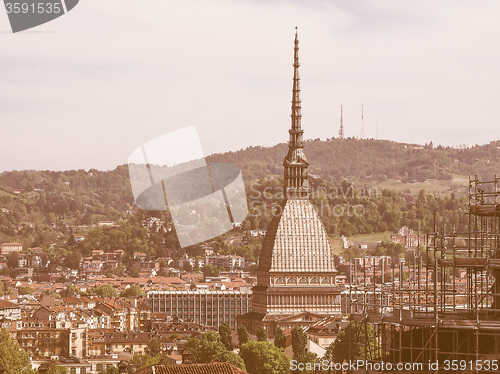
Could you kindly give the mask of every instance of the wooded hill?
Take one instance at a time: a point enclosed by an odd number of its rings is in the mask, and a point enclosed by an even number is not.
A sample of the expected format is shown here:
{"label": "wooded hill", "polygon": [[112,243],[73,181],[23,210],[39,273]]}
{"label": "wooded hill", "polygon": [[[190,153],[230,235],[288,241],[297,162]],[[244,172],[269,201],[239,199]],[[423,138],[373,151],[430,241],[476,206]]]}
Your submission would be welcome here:
{"label": "wooded hill", "polygon": [[[311,183],[315,190],[312,198],[315,206],[330,207],[320,213],[328,232],[333,236],[394,231],[405,224],[416,229],[419,221],[423,231],[432,229],[436,215],[438,224],[446,223],[447,227],[463,228],[467,224],[465,194],[468,175],[477,175],[481,178],[490,178],[500,170],[500,140],[489,144],[462,149],[404,144],[381,140],[350,139],[333,139],[325,141],[313,140],[305,142],[305,150],[310,162]],[[47,247],[54,243],[65,243],[77,226],[94,224],[101,220],[112,220],[126,226],[136,210],[131,193],[127,165],[122,165],[111,171],[79,170],[58,172],[50,171],[13,171],[0,173],[0,242],[18,241],[26,247],[37,246]],[[209,162],[224,162],[236,164],[241,168],[246,184],[252,216],[243,223],[245,228],[266,228],[272,216],[273,206],[280,201],[279,189],[282,185],[283,161],[287,145],[281,144],[272,147],[251,147],[239,151],[208,156]],[[345,208],[348,204],[362,206],[364,210],[362,215],[338,214],[338,207]],[[360,195],[356,191],[369,191],[369,187],[377,187],[376,193]],[[439,194],[434,194],[436,186],[440,186]],[[92,249],[86,247],[85,254]],[[141,246],[149,246],[145,241]]]}
{"label": "wooded hill", "polygon": [[[326,141],[310,140],[305,142],[304,147],[310,163],[310,172],[327,181],[348,179],[355,180],[382,181],[388,179],[400,180],[409,182],[424,181],[429,179],[448,180],[457,175],[464,176],[478,176],[488,178],[500,171],[500,141],[493,141],[489,144],[460,149],[440,146],[435,147],[430,143],[426,145],[404,144],[386,140],[362,139],[348,138],[343,140],[334,138]],[[208,158],[213,162],[230,162],[240,166],[247,181],[275,176],[281,176],[283,172],[282,163],[287,151],[287,144],[282,143],[272,147],[251,147],[239,151],[213,155]]]}

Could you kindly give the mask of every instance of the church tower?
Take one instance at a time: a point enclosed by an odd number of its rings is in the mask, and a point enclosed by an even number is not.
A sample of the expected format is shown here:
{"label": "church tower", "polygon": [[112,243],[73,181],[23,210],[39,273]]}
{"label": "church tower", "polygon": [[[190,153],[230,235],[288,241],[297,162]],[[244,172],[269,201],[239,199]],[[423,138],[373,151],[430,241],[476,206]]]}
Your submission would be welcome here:
{"label": "church tower", "polygon": [[294,46],[294,69],[291,122],[288,151],[283,163],[284,169],[284,198],[277,210],[269,226],[262,246],[257,273],[257,284],[253,289],[252,312],[238,318],[238,323],[244,325],[251,333],[255,333],[259,325],[264,325],[270,336],[274,335],[275,328],[279,326],[285,328],[297,325],[308,325],[326,316],[340,313],[340,290],[335,285],[336,269],[328,235],[310,199],[311,190],[308,179],[309,162],[304,152],[300,93],[299,60],[299,46],[298,35],[296,31]]}

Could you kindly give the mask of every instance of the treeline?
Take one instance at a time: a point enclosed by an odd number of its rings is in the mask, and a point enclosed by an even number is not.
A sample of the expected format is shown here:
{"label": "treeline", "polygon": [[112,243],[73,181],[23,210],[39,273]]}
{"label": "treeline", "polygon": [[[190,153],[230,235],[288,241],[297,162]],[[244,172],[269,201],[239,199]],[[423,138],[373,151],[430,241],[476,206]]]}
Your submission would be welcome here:
{"label": "treeline", "polygon": [[[450,179],[454,174],[465,175],[476,175],[486,178],[492,177],[500,168],[500,141],[494,141],[489,144],[460,149],[440,146],[434,147],[432,142],[424,146],[412,144],[404,144],[386,140],[362,139],[349,138],[344,140],[332,139],[326,141],[310,140],[304,143],[305,151],[311,165],[310,172],[328,181],[347,179],[354,180],[366,179],[375,181],[389,179],[425,181],[427,179]],[[283,172],[282,163],[287,150],[287,145],[283,143],[272,147],[251,147],[235,152],[213,155],[207,158],[212,162],[229,162],[240,166],[246,181],[259,180],[266,177],[282,176]]]}
{"label": "treeline", "polygon": [[[423,233],[433,231],[435,225],[440,228],[445,224],[448,228],[465,229],[468,223],[468,217],[466,213],[468,208],[466,199],[457,197],[453,194],[445,197],[438,197],[423,190],[416,196],[408,192],[399,192],[388,190],[380,190],[362,185],[357,186],[347,181],[334,185],[312,180],[312,203],[316,207],[328,233],[333,236],[377,233],[388,231],[395,232],[404,225],[416,230],[420,227]],[[280,209],[278,205],[282,198],[282,179],[264,179],[250,185],[247,190],[250,208],[250,214],[243,226],[248,229],[266,229],[274,215],[278,214]]]}
{"label": "treeline", "polygon": [[[333,236],[394,231],[405,225],[415,229],[420,224],[422,231],[431,231],[435,224],[460,229],[466,226],[466,203],[461,196],[436,197],[423,191],[416,195],[407,191],[373,190],[374,181],[392,178],[409,181],[431,178],[445,179],[455,175],[477,175],[481,178],[490,178],[500,167],[500,140],[489,144],[462,149],[434,146],[430,143],[424,146],[412,145],[380,140],[332,139],[327,141],[305,141],[305,147],[310,163],[310,180],[314,190],[312,199],[329,233]],[[151,258],[162,257],[165,247],[175,247],[177,242],[174,231],[164,236],[145,234],[139,223],[141,217],[135,215],[136,209],[131,191],[127,165],[122,165],[112,171],[80,170],[59,172],[49,171],[15,171],[0,173],[0,242],[20,242],[26,248],[38,246],[45,248],[64,247],[71,235],[86,235],[86,242],[76,247],[72,245],[64,249],[63,257],[71,258],[71,254],[78,252],[79,256],[86,256],[92,248],[123,249],[128,252],[143,251]],[[266,229],[280,200],[279,189],[282,185],[283,158],[286,153],[286,143],[268,148],[252,147],[236,152],[208,156],[209,162],[229,162],[240,166],[246,183],[250,214],[244,223],[244,229]],[[102,220],[116,221],[120,228],[112,230],[78,228],[93,225]],[[236,250],[255,260],[258,242]],[[75,266],[78,255],[73,262],[70,267]],[[193,251],[200,252],[197,246]]]}

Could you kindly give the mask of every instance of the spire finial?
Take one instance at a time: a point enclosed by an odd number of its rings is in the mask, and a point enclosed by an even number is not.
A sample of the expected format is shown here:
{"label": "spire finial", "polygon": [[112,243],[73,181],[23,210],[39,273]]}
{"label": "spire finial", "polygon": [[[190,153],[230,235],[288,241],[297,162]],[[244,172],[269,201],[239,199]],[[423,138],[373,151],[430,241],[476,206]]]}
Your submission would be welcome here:
{"label": "spire finial", "polygon": [[339,135],[339,139],[344,139],[344,134],[343,119],[343,115],[342,100],[341,102],[341,113],[340,124]]}
{"label": "spire finial", "polygon": [[309,187],[307,177],[307,173],[308,161],[303,149],[303,131],[301,127],[301,97],[300,97],[299,54],[298,27],[295,27],[296,31],[294,45],[294,61],[293,65],[294,69],[293,80],[291,118],[291,127],[289,131],[290,136],[288,153],[284,161],[284,165],[285,169],[284,173],[286,193],[288,198],[308,198],[309,194]]}
{"label": "spire finial", "polygon": [[[294,65],[293,63],[294,70],[293,83],[292,98],[292,122],[291,131],[301,132],[301,104],[300,93],[299,58],[299,44],[297,30],[298,29],[296,26],[296,31],[294,45]],[[291,139],[290,138],[291,144],[296,143],[301,143],[303,139],[295,138]]]}
{"label": "spire finial", "polygon": [[361,130],[360,137],[361,139],[365,138],[365,134],[364,119],[364,115],[363,104],[362,104],[361,123]]}

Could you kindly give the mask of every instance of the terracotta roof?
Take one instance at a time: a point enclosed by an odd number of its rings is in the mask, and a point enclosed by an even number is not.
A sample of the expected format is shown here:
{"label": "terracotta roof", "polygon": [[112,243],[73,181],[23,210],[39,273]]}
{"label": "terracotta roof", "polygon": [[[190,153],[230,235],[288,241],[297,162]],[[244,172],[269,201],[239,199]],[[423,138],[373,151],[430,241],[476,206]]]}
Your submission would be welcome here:
{"label": "terracotta roof", "polygon": [[151,279],[153,283],[160,284],[186,284],[187,282],[177,277],[167,277],[159,276],[155,276],[150,278]]}
{"label": "terracotta roof", "polygon": [[81,299],[75,296],[71,296],[69,297],[63,298],[63,302],[66,303],[79,304],[83,302]]}
{"label": "terracotta roof", "polygon": [[136,371],[135,374],[148,374],[152,373],[157,374],[248,374],[248,373],[226,362],[222,363],[216,362],[218,363],[196,364],[168,365],[155,365],[153,370],[153,366]]}
{"label": "terracotta roof", "polygon": [[0,309],[7,309],[14,308],[18,308],[19,306],[7,300],[0,300]]}

